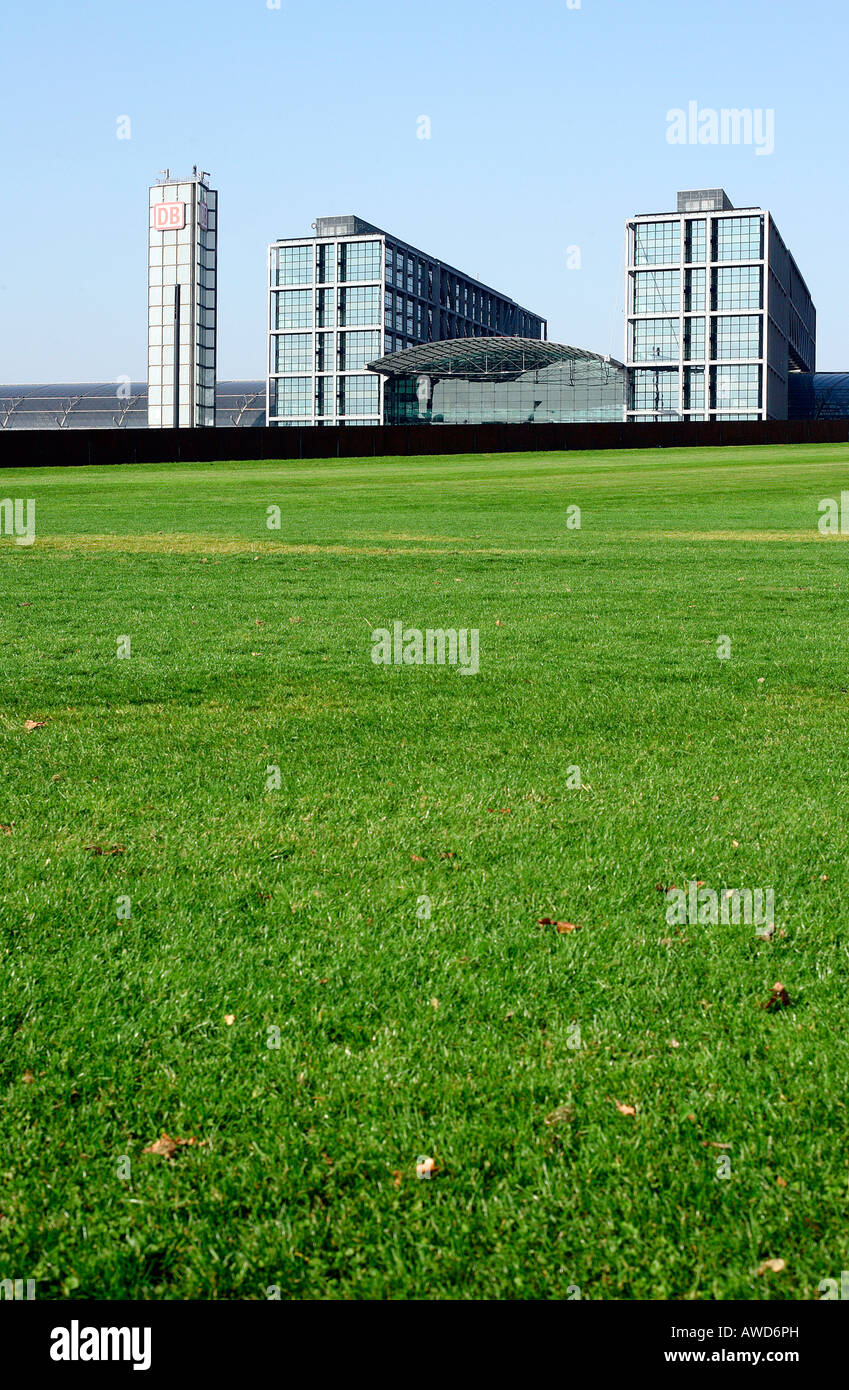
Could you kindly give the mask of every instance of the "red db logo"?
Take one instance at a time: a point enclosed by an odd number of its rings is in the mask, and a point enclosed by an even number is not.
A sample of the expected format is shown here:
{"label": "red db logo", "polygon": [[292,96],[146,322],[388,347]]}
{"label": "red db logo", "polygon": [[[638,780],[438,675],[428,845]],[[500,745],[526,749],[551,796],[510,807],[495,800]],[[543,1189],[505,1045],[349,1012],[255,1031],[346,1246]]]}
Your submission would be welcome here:
{"label": "red db logo", "polygon": [[153,225],[155,230],[177,230],[185,227],[185,204],[181,202],[173,202],[171,203],[160,203],[154,204],[154,218]]}

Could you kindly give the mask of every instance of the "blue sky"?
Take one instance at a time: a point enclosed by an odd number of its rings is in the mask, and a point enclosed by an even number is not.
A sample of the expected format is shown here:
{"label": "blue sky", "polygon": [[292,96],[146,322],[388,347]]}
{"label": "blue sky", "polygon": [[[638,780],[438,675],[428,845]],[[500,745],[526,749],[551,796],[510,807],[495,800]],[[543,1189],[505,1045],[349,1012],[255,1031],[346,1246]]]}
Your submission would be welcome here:
{"label": "blue sky", "polygon": [[[275,237],[308,234],[315,216],[352,211],[482,279],[548,318],[552,339],[622,357],[623,223],[629,214],[673,208],[678,188],[724,186],[735,204],[770,208],[814,295],[819,315],[819,368],[849,370],[846,229],[849,218],[846,91],[847,9],[845,1],[717,0],[702,8],[680,0],[581,0],[577,9],[566,0],[433,0],[425,6],[375,0],[280,0],[279,10],[263,0],[143,0],[139,4],[5,0],[0,97],[6,164],[0,271],[0,382],[94,381],[146,375],[146,189],[160,170],[208,169],[220,197],[219,376],[262,377],[265,357],[265,247]],[[751,146],[674,146],[667,142],[667,113],[694,100],[700,108],[774,111],[775,152],[764,157]],[[431,139],[417,139],[418,117],[430,117]],[[130,116],[131,139],[116,138],[121,116]],[[580,269],[568,269],[569,247],[580,247]]]}

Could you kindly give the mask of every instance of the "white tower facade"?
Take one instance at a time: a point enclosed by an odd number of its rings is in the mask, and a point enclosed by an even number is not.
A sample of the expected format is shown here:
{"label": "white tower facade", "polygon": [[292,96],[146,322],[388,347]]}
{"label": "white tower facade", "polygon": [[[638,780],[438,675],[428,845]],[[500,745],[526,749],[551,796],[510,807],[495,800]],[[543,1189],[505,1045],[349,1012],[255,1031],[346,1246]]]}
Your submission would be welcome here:
{"label": "white tower facade", "polygon": [[190,178],[173,179],[167,169],[149,191],[148,266],[148,426],[152,428],[199,427],[215,425],[216,367],[218,194],[208,186],[208,175],[195,168]]}

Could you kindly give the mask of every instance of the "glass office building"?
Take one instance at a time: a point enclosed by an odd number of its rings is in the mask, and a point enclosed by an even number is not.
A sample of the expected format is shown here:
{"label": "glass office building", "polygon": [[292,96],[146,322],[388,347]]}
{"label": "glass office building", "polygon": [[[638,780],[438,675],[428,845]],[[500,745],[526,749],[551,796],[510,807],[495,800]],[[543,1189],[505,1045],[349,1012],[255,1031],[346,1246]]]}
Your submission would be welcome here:
{"label": "glass office building", "polygon": [[809,291],[769,212],[757,208],[735,209],[723,189],[679,192],[677,212],[641,215],[627,222],[626,357],[630,377],[627,416],[628,420],[788,419],[789,382],[793,373],[814,371],[816,343],[816,313]]}
{"label": "glass office building", "polygon": [[149,192],[148,227],[148,426],[153,427],[198,427],[215,425],[217,284],[217,192],[208,186],[208,175],[195,169],[188,179],[173,179],[167,169]]}
{"label": "glass office building", "polygon": [[500,336],[438,342],[411,347],[371,362],[370,369],[384,377],[384,411],[386,424],[438,424],[622,422],[626,395],[624,365],[577,348],[528,338]]}
{"label": "glass office building", "polygon": [[509,298],[355,216],[318,218],[311,237],[279,240],[268,248],[268,424],[279,426],[384,424],[383,378],[367,364],[415,344],[509,334],[540,341],[546,337],[546,321]]}

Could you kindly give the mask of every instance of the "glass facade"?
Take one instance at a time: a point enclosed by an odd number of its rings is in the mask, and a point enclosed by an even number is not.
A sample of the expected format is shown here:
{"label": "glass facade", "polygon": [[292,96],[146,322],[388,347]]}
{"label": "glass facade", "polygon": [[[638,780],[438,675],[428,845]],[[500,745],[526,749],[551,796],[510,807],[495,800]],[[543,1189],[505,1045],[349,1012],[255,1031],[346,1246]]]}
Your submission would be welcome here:
{"label": "glass facade", "polygon": [[355,217],[317,218],[315,237],[275,243],[269,249],[269,318],[268,399],[270,424],[377,424],[383,421],[383,390],[380,378],[368,370],[368,364],[388,352],[399,351],[417,343],[509,333],[542,339],[546,321],[431,257],[399,242]]}
{"label": "glass facade", "polygon": [[679,309],[681,276],[678,270],[636,272],[634,279],[634,303],[633,310],[635,314],[677,313]]}
{"label": "glass facade", "polygon": [[[759,209],[734,209],[723,189],[679,193],[677,214],[641,216],[628,221],[628,237],[626,363],[633,376],[628,418],[731,418],[759,415],[763,418],[786,418],[794,377],[809,372],[815,361],[816,312],[807,289],[769,214]],[[650,362],[656,369],[652,374],[643,370]]]}
{"label": "glass facade", "polygon": [[758,260],[763,256],[763,219],[760,215],[751,217],[722,217],[714,220],[714,261],[729,261]]}
{"label": "glass facade", "polygon": [[673,264],[680,261],[680,223],[676,220],[638,223],[634,231],[633,265]]}
{"label": "glass facade", "polygon": [[658,318],[633,321],[632,358],[635,362],[643,362],[653,360],[673,360],[679,358],[679,320],[675,318]]}
{"label": "glass facade", "polygon": [[711,367],[711,407],[723,410],[758,409],[761,404],[761,368],[757,365],[744,365],[737,364]]}
{"label": "glass facade", "polygon": [[[385,423],[407,424],[566,423],[571,422],[622,421],[625,402],[625,371],[621,364],[550,343],[546,360],[522,370],[514,360],[519,340],[494,339],[485,371],[445,361],[421,359],[421,370],[415,370],[415,351],[400,356],[412,358],[409,369],[393,368],[392,359],[384,358],[374,369],[385,366],[394,373],[387,378],[385,389]],[[533,362],[532,343],[524,339],[528,361]]]}
{"label": "glass facade", "polygon": [[712,359],[719,360],[759,359],[761,355],[761,315],[724,315],[715,317],[713,321],[713,334]]}

